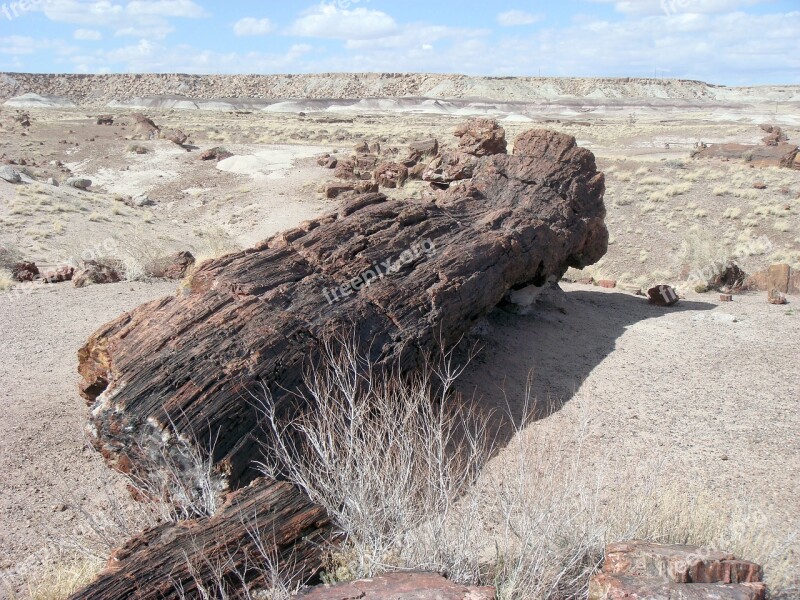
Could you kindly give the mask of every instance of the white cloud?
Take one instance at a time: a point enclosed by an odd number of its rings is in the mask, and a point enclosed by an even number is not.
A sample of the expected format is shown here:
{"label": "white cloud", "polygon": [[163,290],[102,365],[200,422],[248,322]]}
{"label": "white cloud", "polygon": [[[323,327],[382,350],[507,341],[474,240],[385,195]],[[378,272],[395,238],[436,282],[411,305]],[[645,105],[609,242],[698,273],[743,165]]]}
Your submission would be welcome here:
{"label": "white cloud", "polygon": [[126,13],[133,16],[140,15],[168,17],[191,18],[202,18],[208,16],[208,13],[200,6],[191,0],[135,0],[128,3],[125,8]]}
{"label": "white cloud", "polygon": [[52,21],[112,29],[117,36],[134,36],[160,39],[174,31],[169,19],[180,18],[200,18],[208,16],[207,12],[192,0],[136,0],[125,3],[102,0],[83,1],[77,0],[44,0],[39,8]]}
{"label": "white cloud", "polygon": [[96,30],[82,29],[76,29],[73,34],[74,39],[78,40],[91,41],[97,41],[101,40],[103,36],[100,32]]}
{"label": "white cloud", "polygon": [[631,15],[672,15],[692,13],[697,14],[716,14],[734,11],[745,7],[763,3],[769,0],[590,0],[593,2],[614,4],[614,9],[618,12]]}
{"label": "white cloud", "polygon": [[520,10],[510,10],[497,15],[497,22],[502,26],[506,27],[526,25],[530,25],[542,20],[542,16]]}
{"label": "white cloud", "polygon": [[274,31],[275,27],[271,21],[268,18],[258,19],[251,17],[247,17],[235,22],[233,29],[236,36],[248,36],[265,35]]}
{"label": "white cloud", "polygon": [[7,37],[0,37],[0,54],[18,55],[25,54],[32,54],[37,50],[38,42],[33,38],[25,36],[12,35]]}
{"label": "white cloud", "polygon": [[395,33],[398,28],[397,24],[391,16],[381,11],[362,8],[356,8],[352,10],[340,9],[332,4],[322,4],[307,11],[290,27],[289,34],[306,37],[357,40],[379,38]]}

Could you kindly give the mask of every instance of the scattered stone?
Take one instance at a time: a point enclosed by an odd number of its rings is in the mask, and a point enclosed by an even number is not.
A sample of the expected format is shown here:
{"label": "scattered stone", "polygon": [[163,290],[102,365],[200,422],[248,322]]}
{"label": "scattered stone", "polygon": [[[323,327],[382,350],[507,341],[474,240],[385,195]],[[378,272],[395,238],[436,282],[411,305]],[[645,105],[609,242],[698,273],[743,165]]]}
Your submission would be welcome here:
{"label": "scattered stone", "polygon": [[66,180],[65,183],[66,186],[82,190],[86,190],[92,185],[92,181],[85,178],[81,178],[73,177]]}
{"label": "scattered stone", "polygon": [[369,153],[372,154],[376,155],[380,155],[381,151],[381,147],[379,142],[375,142],[369,145]]}
{"label": "scattered stone", "polygon": [[730,294],[720,294],[720,301],[723,302],[732,302],[734,297]]}
{"label": "scattered stone", "polygon": [[615,280],[600,280],[596,282],[599,287],[600,287],[608,289],[613,289],[617,287],[617,281]]}
{"label": "scattered stone", "polygon": [[363,141],[359,143],[354,147],[354,151],[357,155],[360,154],[369,154],[370,152],[369,144],[367,141]]}
{"label": "scattered stone", "polygon": [[490,587],[468,587],[452,583],[440,574],[419,572],[404,572],[400,573],[388,573],[371,578],[333,585],[320,585],[298,594],[298,600],[397,600],[401,599],[430,600],[495,600],[496,596],[495,589]]}
{"label": "scattered stone", "polygon": [[648,290],[648,297],[651,304],[658,306],[667,307],[675,305],[679,301],[679,297],[675,289],[668,285],[658,285]]}
{"label": "scattered stone", "polygon": [[744,287],[750,290],[755,290],[768,291],[775,289],[784,294],[800,294],[800,269],[793,269],[789,264],[776,264],[770,266],[766,271],[762,271],[747,278]]}
{"label": "scattered stone", "polygon": [[397,163],[390,162],[386,162],[379,165],[376,169],[373,177],[379,186],[392,189],[402,187],[408,177],[408,169],[404,166]]}
{"label": "scattered stone", "polygon": [[195,264],[196,260],[192,253],[185,251],[179,251],[167,257],[165,261],[165,266],[160,276],[166,279],[177,280],[183,279]]}
{"label": "scattered stone", "polygon": [[179,129],[175,129],[168,132],[164,137],[166,139],[181,147],[185,144],[188,139],[188,135],[186,135],[183,131]]}
{"label": "scattered stone", "polygon": [[9,166],[0,166],[0,179],[1,179],[13,184],[20,183],[21,181],[21,177],[19,171]]}
{"label": "scattered stone", "polygon": [[338,159],[330,154],[324,154],[317,157],[317,164],[322,167],[329,169],[335,169],[338,163]]}
{"label": "scattered stone", "polygon": [[355,172],[355,163],[351,160],[339,160],[334,172],[334,177],[345,180],[350,180],[357,179]]}
{"label": "scattered stone", "polygon": [[141,155],[148,153],[150,151],[146,147],[139,144],[129,144],[127,147],[127,152],[136,154]]}
{"label": "scattered stone", "polygon": [[409,160],[413,160],[415,164],[424,157],[433,157],[439,154],[439,143],[437,139],[432,138],[430,139],[417,141],[409,144]]}
{"label": "scattered stone", "polygon": [[199,156],[200,160],[206,161],[210,160],[214,160],[218,162],[224,160],[233,156],[233,154],[229,152],[225,149],[221,147],[216,147],[203,151]]}
{"label": "scattered stone", "polygon": [[362,181],[355,183],[354,188],[355,193],[360,194],[372,193],[376,193],[379,191],[379,187],[378,183],[370,181]]}
{"label": "scattered stone", "polygon": [[714,276],[707,284],[709,288],[721,291],[741,291],[745,285],[747,274],[734,262],[730,261],[718,272]]}
{"label": "scattered stone", "polygon": [[354,185],[338,184],[329,184],[325,186],[325,194],[326,198],[330,199],[334,199],[341,195],[345,193],[354,191],[355,189]]}
{"label": "scattered stone", "polygon": [[758,190],[762,190],[767,189],[767,184],[762,181],[757,181],[753,183],[753,188]]}
{"label": "scattered stone", "polygon": [[604,564],[601,572],[590,580],[588,600],[674,600],[679,598],[683,600],[762,600],[766,597],[766,586],[762,581],[762,569],[758,564],[736,558],[733,554],[715,551],[696,546],[659,544],[641,541],[607,544]]}
{"label": "scattered stone", "polygon": [[767,301],[768,299],[768,303],[775,305],[782,305],[787,304],[787,299],[785,295],[781,292],[775,289],[769,290]]}
{"label": "scattered stone", "polygon": [[40,276],[40,271],[34,262],[24,261],[12,265],[9,270],[10,270],[13,280],[19,282],[31,282]]}
{"label": "scattered stone", "polygon": [[59,187],[59,183],[58,180],[53,177],[51,177],[46,180],[46,183],[50,185],[55,187]]}
{"label": "scattered stone", "polygon": [[508,151],[505,136],[505,130],[499,126],[495,119],[478,118],[469,121],[456,129],[455,136],[460,138],[458,149],[474,156],[484,156],[496,154],[504,154]]}
{"label": "scattered stone", "polygon": [[46,283],[50,284],[59,283],[70,281],[73,279],[75,269],[73,267],[65,265],[49,271],[43,272],[41,275],[42,280]]}
{"label": "scattered stone", "polygon": [[108,126],[113,125],[114,121],[114,117],[111,115],[99,115],[96,121],[97,125],[103,125]]}
{"label": "scattered stone", "polygon": [[434,159],[426,168],[422,176],[422,180],[444,187],[449,186],[452,182],[471,178],[478,160],[473,155],[462,152],[449,152],[441,155]]}
{"label": "scattered stone", "polygon": [[132,197],[125,198],[123,201],[125,204],[133,208],[141,208],[149,206],[152,206],[156,204],[147,194],[143,193]]}
{"label": "scattered stone", "polygon": [[142,139],[155,140],[160,137],[160,128],[150,119],[141,113],[134,113],[132,116],[135,122],[134,130],[134,134],[137,138]]}
{"label": "scattered stone", "polygon": [[84,267],[73,275],[73,283],[76,288],[82,288],[94,284],[105,284],[116,283],[122,281],[122,266],[116,261],[99,261],[89,260],[84,263]]}

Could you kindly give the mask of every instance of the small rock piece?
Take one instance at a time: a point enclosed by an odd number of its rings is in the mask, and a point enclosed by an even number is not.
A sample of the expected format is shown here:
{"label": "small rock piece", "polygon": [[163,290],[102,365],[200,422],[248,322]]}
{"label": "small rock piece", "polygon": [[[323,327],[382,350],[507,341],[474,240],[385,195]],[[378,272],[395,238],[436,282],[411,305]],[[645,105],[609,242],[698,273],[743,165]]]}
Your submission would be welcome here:
{"label": "small rock piece", "polygon": [[83,269],[75,273],[72,280],[75,287],[80,288],[86,287],[93,284],[108,284],[122,281],[121,266],[115,262],[103,262],[91,260],[85,262]]}
{"label": "small rock piece", "polygon": [[720,294],[720,301],[723,302],[732,302],[734,297],[730,294]]}
{"label": "small rock piece", "polygon": [[111,115],[99,115],[96,121],[97,125],[104,125],[108,126],[113,125],[114,121],[114,117]]}
{"label": "small rock piece", "polygon": [[38,267],[32,262],[25,261],[12,265],[10,271],[13,279],[18,282],[30,282],[37,278],[40,274]]}
{"label": "small rock piece", "polygon": [[209,160],[214,160],[218,162],[224,160],[233,156],[234,155],[221,147],[215,147],[208,150],[204,151],[200,154],[200,160],[206,161]]}
{"label": "small rock piece", "polygon": [[85,178],[80,178],[74,177],[66,180],[65,185],[73,188],[82,190],[86,190],[92,185],[92,181]]}
{"label": "small rock piece", "polygon": [[602,287],[608,289],[613,289],[617,287],[617,281],[615,280],[601,280],[597,281],[597,286]]}
{"label": "small rock piece", "polygon": [[675,289],[668,285],[658,285],[648,290],[648,297],[651,304],[658,306],[667,307],[675,305],[679,301],[679,297]]}
{"label": "small rock piece", "polygon": [[767,299],[770,304],[777,305],[782,305],[787,304],[787,300],[785,295],[781,292],[776,289],[772,289],[768,294],[768,298]]}
{"label": "small rock piece", "polygon": [[325,187],[325,194],[326,198],[330,199],[334,199],[341,195],[345,193],[354,191],[355,189],[354,185],[338,184],[330,184]]}
{"label": "small rock piece", "polygon": [[402,187],[408,177],[408,169],[404,166],[397,163],[390,162],[386,162],[379,165],[375,171],[374,177],[379,186],[392,189]]}
{"label": "small rock piece", "polygon": [[460,138],[459,150],[475,156],[484,156],[498,154],[505,154],[507,150],[507,144],[505,136],[505,130],[499,126],[495,119],[478,118],[469,121],[456,129],[455,136]]}
{"label": "small rock piece", "polygon": [[0,179],[1,179],[13,184],[20,183],[21,181],[21,177],[19,172],[11,167],[7,166],[0,166]]}
{"label": "small rock piece", "polygon": [[43,282],[50,284],[71,281],[74,275],[74,268],[66,265],[49,271],[43,272],[41,275]]}
{"label": "small rock piece", "polygon": [[165,261],[166,265],[161,275],[166,279],[177,280],[183,279],[196,262],[195,257],[189,251],[180,251],[169,256]]}

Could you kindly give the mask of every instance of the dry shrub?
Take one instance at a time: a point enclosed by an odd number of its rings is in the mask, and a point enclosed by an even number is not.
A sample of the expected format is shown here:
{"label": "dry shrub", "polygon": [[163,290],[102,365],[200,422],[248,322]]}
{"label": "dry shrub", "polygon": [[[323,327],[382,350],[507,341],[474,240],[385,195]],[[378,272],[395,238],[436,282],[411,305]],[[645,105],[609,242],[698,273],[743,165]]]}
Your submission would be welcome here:
{"label": "dry shrub", "polygon": [[[328,581],[367,577],[392,569],[420,569],[446,572],[458,583],[496,586],[500,600],[585,598],[589,579],[601,564],[605,543],[638,538],[670,543],[688,543],[729,550],[764,564],[768,581],[776,596],[792,588],[798,568],[797,555],[787,551],[792,542],[777,539],[762,516],[745,503],[737,504],[670,483],[669,470],[659,462],[599,455],[588,450],[588,418],[573,423],[557,414],[540,422],[513,427],[510,420],[490,421],[464,409],[460,397],[449,392],[460,371],[447,354],[439,367],[429,362],[411,378],[382,372],[349,341],[323,344],[323,364],[307,373],[301,405],[308,406],[284,421],[274,411],[268,395],[261,404],[270,438],[263,467],[266,474],[285,476],[328,510],[343,535],[326,575]],[[513,434],[504,449],[494,448],[489,431],[510,426]]]}
{"label": "dry shrub", "polygon": [[6,269],[0,268],[0,291],[7,291],[11,289],[15,283],[11,272]]}
{"label": "dry shrub", "polygon": [[71,596],[82,587],[91,582],[103,566],[103,562],[96,559],[73,560],[65,559],[61,561],[55,561],[48,570],[37,581],[29,582],[27,589],[28,599],[33,600],[63,600]]}

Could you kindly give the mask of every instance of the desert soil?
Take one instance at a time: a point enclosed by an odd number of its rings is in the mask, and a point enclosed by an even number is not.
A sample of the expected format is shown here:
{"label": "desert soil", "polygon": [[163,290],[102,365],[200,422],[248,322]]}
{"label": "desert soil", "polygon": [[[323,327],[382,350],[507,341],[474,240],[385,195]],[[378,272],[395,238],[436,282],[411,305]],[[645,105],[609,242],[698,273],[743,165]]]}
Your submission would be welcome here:
{"label": "desert soil", "polygon": [[[626,288],[613,290],[571,283],[527,316],[496,309],[475,335],[483,348],[460,385],[489,408],[510,405],[518,414],[529,374],[537,400],[551,399],[560,410],[529,428],[550,427],[592,415],[587,448],[594,453],[661,461],[676,482],[698,483],[719,497],[748,499],[770,527],[785,537],[800,531],[800,377],[800,313],[794,305],[771,306],[760,293],[737,295],[733,304],[685,288],[685,299],[672,309],[654,308],[629,291],[652,282],[682,284],[688,272],[732,255],[751,273],[781,260],[800,267],[800,170],[751,168],[746,162],[695,161],[688,156],[695,141],[757,141],[766,107],[712,110],[701,106],[665,117],[651,108],[590,114],[563,111],[504,121],[511,139],[527,128],[543,126],[570,133],[595,152],[607,178],[606,202],[612,242],[605,260],[580,275],[615,278]],[[126,151],[133,126],[128,111],[118,110],[115,127],[95,126],[93,116],[111,109],[29,109],[33,126],[25,131],[11,120],[17,109],[0,108],[0,155],[28,162],[33,179],[20,186],[0,181],[0,241],[40,264],[56,265],[109,241],[128,263],[144,262],[155,253],[187,249],[205,257],[246,246],[336,206],[318,191],[333,173],[317,167],[312,157],[320,151],[346,153],[361,139],[380,142],[386,149],[432,135],[447,143],[462,116],[382,113],[293,114],[156,110],[147,112],[159,125],[184,129],[199,150],[220,144],[237,156],[218,167],[166,141],[136,141],[149,149],[143,156]],[[81,542],[87,515],[115,510],[108,493],[124,485],[85,444],[82,430],[86,408],[77,393],[76,351],[95,328],[139,304],[175,291],[177,283],[128,282],[76,290],[68,284],[9,295],[0,292],[0,378],[4,403],[0,449],[0,581],[19,591],[73,551],[65,542]],[[44,184],[45,177],[66,178],[64,167],[95,182],[89,193]],[[150,207],[131,207],[123,201],[144,192],[155,202]],[[782,124],[792,140],[800,137],[800,129],[787,117]],[[422,186],[413,184],[392,194],[418,195]],[[799,553],[797,537],[788,548]]]}

